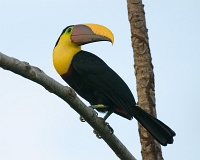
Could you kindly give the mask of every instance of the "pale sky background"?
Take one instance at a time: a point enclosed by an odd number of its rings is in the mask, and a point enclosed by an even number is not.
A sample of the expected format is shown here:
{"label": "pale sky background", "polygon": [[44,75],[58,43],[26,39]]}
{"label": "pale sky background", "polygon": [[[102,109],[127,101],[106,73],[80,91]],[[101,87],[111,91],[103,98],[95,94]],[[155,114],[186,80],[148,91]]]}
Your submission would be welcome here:
{"label": "pale sky background", "polygon": [[[199,160],[200,128],[200,71],[200,45],[199,41],[200,33],[200,4],[199,0],[188,1],[184,0],[152,1],[144,0],[149,39],[154,68],[155,78],[156,103],[158,118],[171,127],[177,134],[173,144],[166,147],[162,147],[163,157],[167,160]],[[12,0],[0,0],[0,51],[7,55],[29,63],[40,68],[47,74],[64,85],[66,85],[56,72],[52,63],[52,51],[56,41],[63,29],[68,25],[84,23],[98,23],[106,26],[115,34],[115,42],[113,46],[109,43],[103,42],[85,45],[83,49],[94,53],[100,57],[123,78],[132,91],[137,102],[136,85],[133,64],[130,29],[127,13],[127,1],[105,0],[96,1],[92,0],[85,1],[77,0],[58,0],[54,1],[40,0],[30,1],[20,0],[16,1]],[[62,100],[49,92],[39,85],[22,77],[0,68],[0,160],[93,160],[116,160],[118,159],[114,153],[106,144],[103,140],[97,139],[93,133],[93,129],[86,123],[79,122],[79,115]],[[115,131],[116,135],[137,159],[141,160],[141,148],[139,140],[137,124],[135,119],[130,121],[114,114],[107,120]]]}

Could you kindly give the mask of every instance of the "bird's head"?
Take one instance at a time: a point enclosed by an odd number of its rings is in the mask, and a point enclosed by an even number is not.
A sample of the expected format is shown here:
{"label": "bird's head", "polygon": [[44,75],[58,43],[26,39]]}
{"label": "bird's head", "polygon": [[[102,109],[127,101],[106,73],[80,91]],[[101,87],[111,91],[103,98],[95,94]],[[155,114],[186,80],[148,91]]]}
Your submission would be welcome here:
{"label": "bird's head", "polygon": [[101,25],[97,24],[79,24],[77,25],[72,25],[65,28],[62,32],[56,43],[55,47],[57,46],[60,41],[70,42],[71,43],[78,46],[94,42],[103,41],[110,41],[113,45],[114,41],[114,37],[111,31],[107,28]]}
{"label": "bird's head", "polygon": [[112,44],[114,41],[114,37],[111,31],[107,28],[101,25],[95,24],[79,24],[77,25],[72,25],[65,28],[62,32],[55,45],[53,52],[53,60],[54,66],[59,74],[61,75],[65,74],[68,70],[72,60],[75,54],[76,55],[80,50],[81,52],[81,45],[99,41],[110,41]]}

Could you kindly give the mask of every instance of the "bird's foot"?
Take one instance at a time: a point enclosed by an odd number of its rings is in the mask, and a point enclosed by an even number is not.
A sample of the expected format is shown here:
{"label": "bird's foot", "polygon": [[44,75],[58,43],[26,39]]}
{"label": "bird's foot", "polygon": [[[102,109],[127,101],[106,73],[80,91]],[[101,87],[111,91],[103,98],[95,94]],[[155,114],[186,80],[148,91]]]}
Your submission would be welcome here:
{"label": "bird's foot", "polygon": [[[97,116],[98,118],[98,113],[97,112],[93,110],[94,111],[93,118],[94,120]],[[85,122],[85,120],[81,115],[80,118],[79,118],[81,122]]]}
{"label": "bird's foot", "polygon": [[[106,125],[109,129],[111,135],[112,133],[113,135],[114,131],[110,125],[108,124],[110,123],[105,122]],[[100,139],[102,138],[100,134],[95,130],[93,130],[93,132],[99,140]]]}
{"label": "bird's foot", "polygon": [[81,122],[85,122],[85,120],[81,115],[79,118]]}
{"label": "bird's foot", "polygon": [[109,129],[110,130],[110,134],[113,134],[114,132],[113,128],[108,124],[110,123],[105,122],[105,123]]}
{"label": "bird's foot", "polygon": [[99,139],[101,139],[102,138],[99,133],[95,130],[93,130],[93,133],[97,135],[95,136]]}

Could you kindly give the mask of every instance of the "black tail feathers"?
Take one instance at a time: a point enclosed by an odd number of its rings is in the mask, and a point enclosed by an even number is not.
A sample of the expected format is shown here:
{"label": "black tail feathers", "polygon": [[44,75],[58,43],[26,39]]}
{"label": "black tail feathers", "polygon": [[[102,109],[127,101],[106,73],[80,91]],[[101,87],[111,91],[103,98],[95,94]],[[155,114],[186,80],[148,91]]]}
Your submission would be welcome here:
{"label": "black tail feathers", "polygon": [[134,115],[134,116],[143,127],[158,141],[161,145],[166,146],[168,144],[172,144],[173,142],[173,137],[177,134],[174,131],[162,122],[149,114],[140,108],[141,107],[135,106],[138,110],[138,113]]}

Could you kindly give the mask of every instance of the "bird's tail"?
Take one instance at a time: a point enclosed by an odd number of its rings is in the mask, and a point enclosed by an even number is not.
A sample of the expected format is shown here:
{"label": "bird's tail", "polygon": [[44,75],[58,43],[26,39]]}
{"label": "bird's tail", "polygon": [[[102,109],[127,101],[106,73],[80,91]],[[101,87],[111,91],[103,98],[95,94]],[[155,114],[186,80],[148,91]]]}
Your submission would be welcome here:
{"label": "bird's tail", "polygon": [[136,115],[135,113],[134,116],[143,127],[158,141],[161,145],[166,146],[168,144],[172,144],[173,142],[173,137],[176,135],[174,131],[162,122],[149,114],[139,107],[138,106],[134,106],[137,108],[134,108],[138,111]]}

